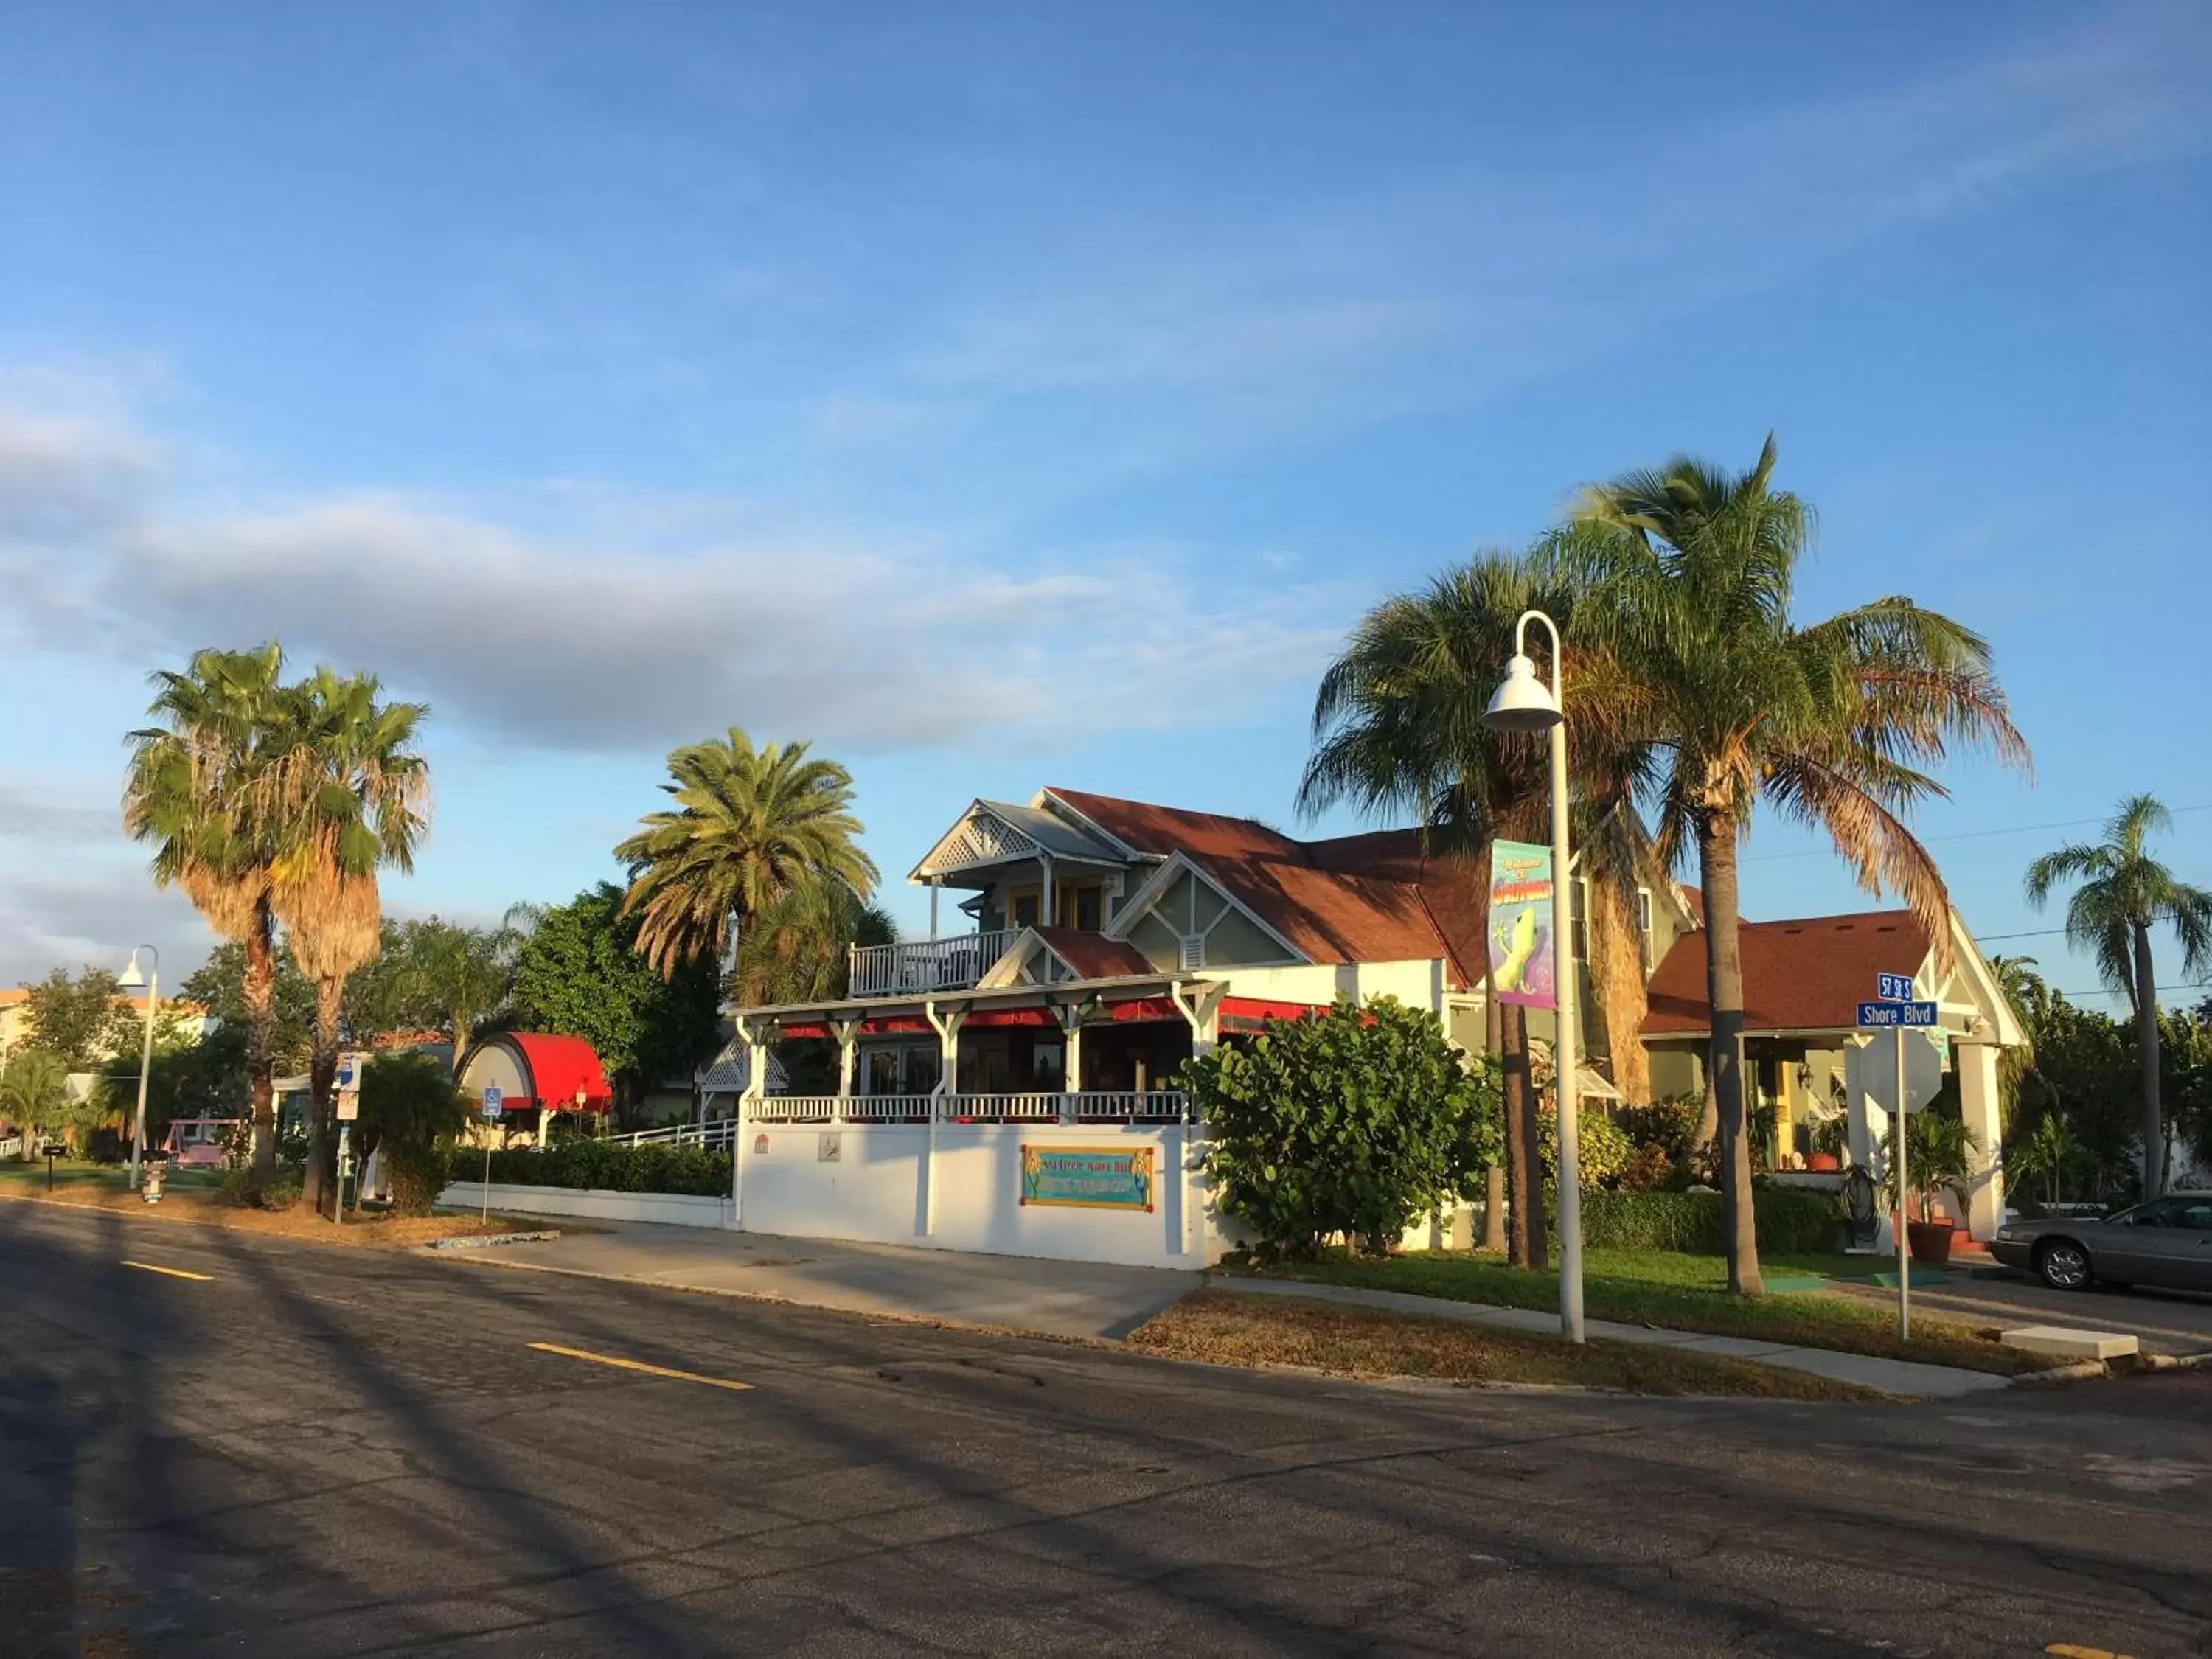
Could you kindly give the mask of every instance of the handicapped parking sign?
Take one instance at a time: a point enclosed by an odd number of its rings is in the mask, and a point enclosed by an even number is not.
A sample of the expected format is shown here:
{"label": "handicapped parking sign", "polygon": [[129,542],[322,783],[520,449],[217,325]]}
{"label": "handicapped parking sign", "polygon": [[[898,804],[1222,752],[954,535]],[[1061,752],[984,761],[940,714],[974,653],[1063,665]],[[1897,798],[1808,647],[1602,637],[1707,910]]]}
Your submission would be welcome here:
{"label": "handicapped parking sign", "polygon": [[487,1085],[483,1088],[481,1111],[482,1115],[488,1120],[498,1118],[503,1108],[503,1091],[499,1085]]}

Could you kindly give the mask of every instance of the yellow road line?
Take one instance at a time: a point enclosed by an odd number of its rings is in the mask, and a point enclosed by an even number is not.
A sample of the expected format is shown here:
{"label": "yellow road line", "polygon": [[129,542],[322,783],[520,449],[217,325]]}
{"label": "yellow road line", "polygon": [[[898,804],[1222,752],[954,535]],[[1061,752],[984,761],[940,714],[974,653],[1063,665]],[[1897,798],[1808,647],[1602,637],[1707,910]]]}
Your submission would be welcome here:
{"label": "yellow road line", "polygon": [[630,1359],[540,1342],[528,1344],[532,1350],[582,1360],[667,1379],[684,1381],[733,1391],[750,1390],[754,1385],[734,1380],[713,1377]]}
{"label": "yellow road line", "polygon": [[2057,1643],[2047,1645],[2044,1652],[2058,1659],[2130,1659],[2130,1656],[2115,1653],[2110,1650],[2063,1643]]}
{"label": "yellow road line", "polygon": [[121,1265],[139,1270],[198,1282],[212,1282],[213,1276],[185,1270],[125,1259]]}

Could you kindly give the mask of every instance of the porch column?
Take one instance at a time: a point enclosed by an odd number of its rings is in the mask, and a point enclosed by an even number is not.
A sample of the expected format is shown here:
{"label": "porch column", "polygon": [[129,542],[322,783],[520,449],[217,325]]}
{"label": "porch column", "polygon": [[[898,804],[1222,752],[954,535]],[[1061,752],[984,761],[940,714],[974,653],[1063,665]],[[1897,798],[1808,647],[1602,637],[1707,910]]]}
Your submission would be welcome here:
{"label": "porch column", "polygon": [[2002,1153],[1998,1063],[2001,1050],[1995,1040],[1977,1034],[1955,1042],[1954,1060],[1959,1084],[1962,1118],[1978,1150],[1969,1152],[1974,1178],[1969,1188],[1966,1222],[1972,1238],[1984,1242],[1995,1236],[2003,1217]]}
{"label": "porch column", "polygon": [[839,1117],[842,1120],[844,1110],[842,1103],[850,1098],[854,1092],[857,1038],[862,1022],[858,1018],[828,1021],[839,1046],[839,1069],[837,1093],[840,1101]]}
{"label": "porch column", "polygon": [[925,1171],[923,1236],[933,1237],[938,1211],[938,1152],[939,1124],[948,1098],[957,1092],[959,1030],[968,1011],[958,1006],[940,1012],[935,1001],[924,1000],[925,1017],[939,1037],[940,1047],[940,1077],[933,1095],[929,1111]]}
{"label": "porch column", "polygon": [[536,1144],[540,1152],[546,1150],[548,1144],[548,1130],[552,1112],[550,1108],[541,1106],[538,1110]]}
{"label": "porch column", "polygon": [[[1192,1030],[1194,1059],[1216,1047],[1218,1036],[1218,1006],[1227,988],[1225,982],[1170,981],[1170,996]],[[1182,1125],[1178,1158],[1182,1228],[1182,1253],[1206,1255],[1203,1231],[1194,1224],[1197,1207],[1198,1113],[1194,1105],[1187,1101]]]}
{"label": "porch column", "polygon": [[1082,1002],[1054,1001],[1051,1009],[1064,1040],[1063,1103],[1060,1117],[1064,1123],[1074,1121],[1077,1115],[1073,1097],[1081,1092],[1079,1073],[1083,1025]]}
{"label": "porch column", "polygon": [[941,882],[939,878],[933,876],[928,881],[929,900],[929,937],[933,941],[938,937],[939,923],[939,898]]}
{"label": "porch column", "polygon": [[1875,1112],[1880,1109],[1873,1093],[1874,1052],[1869,1038],[1856,1036],[1847,1040],[1845,1060],[1849,1152],[1850,1166],[1865,1169],[1877,1181],[1881,1174],[1875,1136]]}
{"label": "porch column", "polygon": [[1054,875],[1053,862],[1048,852],[1040,848],[1038,856],[1041,872],[1041,889],[1038,915],[1041,924],[1048,927],[1054,925]]}
{"label": "porch column", "polygon": [[743,1197],[749,1145],[747,1121],[749,1104],[765,1096],[768,1069],[767,1031],[739,1022],[738,1034],[746,1045],[748,1065],[745,1085],[734,1106],[732,1153],[733,1176],[732,1225],[738,1230],[744,1229]]}

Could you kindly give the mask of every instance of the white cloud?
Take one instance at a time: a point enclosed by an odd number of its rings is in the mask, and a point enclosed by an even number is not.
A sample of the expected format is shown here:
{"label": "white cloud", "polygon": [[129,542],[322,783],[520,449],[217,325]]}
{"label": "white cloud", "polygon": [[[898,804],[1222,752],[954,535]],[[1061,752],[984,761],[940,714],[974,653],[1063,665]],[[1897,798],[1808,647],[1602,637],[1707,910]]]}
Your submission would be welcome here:
{"label": "white cloud", "polygon": [[[26,643],[55,640],[140,665],[207,645],[280,638],[295,655],[375,669],[396,693],[428,699],[442,719],[532,745],[610,750],[671,746],[738,723],[764,737],[810,737],[846,753],[952,744],[1079,718],[1093,730],[1233,719],[1290,678],[1309,678],[1338,633],[1321,589],[1256,598],[1202,580],[1173,550],[1082,559],[1042,556],[1009,570],[930,544],[747,537],[726,508],[567,486],[539,492],[515,518],[395,493],[356,493],[211,514],[185,510],[154,461],[161,446],[127,423],[52,422],[0,405],[0,433],[34,432],[26,463],[0,473],[0,525],[9,525],[15,577],[0,616]],[[131,488],[82,488],[128,462]]]}

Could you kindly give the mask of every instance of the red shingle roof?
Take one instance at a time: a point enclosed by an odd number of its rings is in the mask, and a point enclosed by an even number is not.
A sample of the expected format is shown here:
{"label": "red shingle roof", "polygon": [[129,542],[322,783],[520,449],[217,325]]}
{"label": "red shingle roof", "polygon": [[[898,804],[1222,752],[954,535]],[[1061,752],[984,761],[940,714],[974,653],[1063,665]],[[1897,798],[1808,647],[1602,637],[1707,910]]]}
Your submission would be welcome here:
{"label": "red shingle roof", "polygon": [[1055,788],[1048,792],[1139,853],[1163,857],[1180,853],[1310,960],[1317,963],[1449,959],[1462,986],[1479,981],[1483,957],[1480,895],[1464,862],[1423,858],[1417,830],[1385,831],[1304,843],[1257,822]]}
{"label": "red shingle roof", "polygon": [[1125,940],[1109,939],[1099,933],[1055,926],[1034,928],[1040,939],[1079,978],[1091,979],[1153,975],[1156,970],[1138,948]]}
{"label": "red shingle roof", "polygon": [[[1743,924],[1740,931],[1747,1032],[1852,1030],[1858,1001],[1874,1000],[1879,972],[1917,973],[1930,949],[1928,934],[1909,910],[1897,910]],[[1706,986],[1708,933],[1700,930],[1680,936],[1651,978],[1643,1033],[1648,1036],[1702,1035],[1711,1029]]]}

